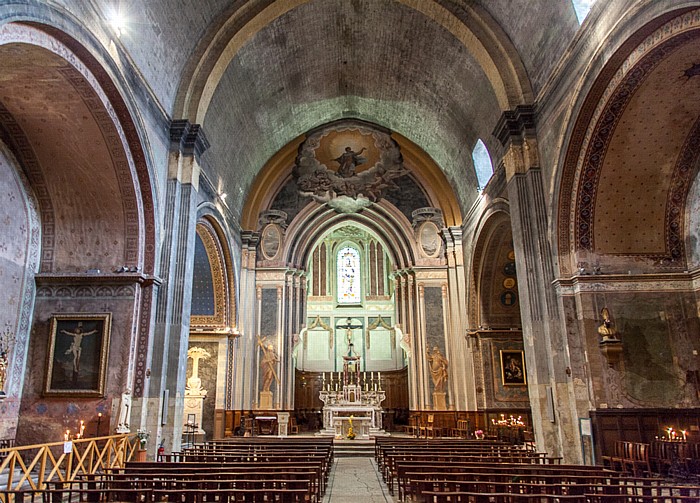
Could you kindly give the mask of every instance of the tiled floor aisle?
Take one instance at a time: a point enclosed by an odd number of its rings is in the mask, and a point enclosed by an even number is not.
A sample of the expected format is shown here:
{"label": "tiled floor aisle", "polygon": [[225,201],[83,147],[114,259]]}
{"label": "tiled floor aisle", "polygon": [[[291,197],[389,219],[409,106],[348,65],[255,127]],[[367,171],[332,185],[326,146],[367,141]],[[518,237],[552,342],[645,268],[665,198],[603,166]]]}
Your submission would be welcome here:
{"label": "tiled floor aisle", "polygon": [[335,465],[331,473],[327,491],[323,503],[393,503],[393,500],[381,478],[372,459],[365,457],[342,457],[335,460]]}

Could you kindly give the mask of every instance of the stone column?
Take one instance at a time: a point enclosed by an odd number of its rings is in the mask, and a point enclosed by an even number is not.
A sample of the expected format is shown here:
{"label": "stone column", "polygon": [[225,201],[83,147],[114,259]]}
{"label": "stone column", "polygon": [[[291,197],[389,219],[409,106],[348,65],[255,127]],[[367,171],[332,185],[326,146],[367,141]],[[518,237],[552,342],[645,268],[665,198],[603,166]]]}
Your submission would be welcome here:
{"label": "stone column", "polygon": [[532,107],[520,106],[514,111],[504,112],[494,132],[506,149],[503,160],[505,166],[511,213],[520,299],[529,394],[538,449],[554,456],[562,456],[566,462],[582,462],[578,430],[578,417],[572,385],[565,370],[570,366],[565,325],[552,284],[554,277],[554,261],[548,234],[547,205],[539,163],[534,111]]}
{"label": "stone column", "polygon": [[163,207],[165,212],[161,238],[160,275],[163,281],[157,292],[154,333],[151,360],[151,378],[139,421],[132,416],[132,425],[140,425],[153,433],[159,431],[155,442],[148,443],[153,452],[162,441],[167,451],[180,449],[183,427],[183,416],[187,353],[188,346],[193,262],[194,258],[197,196],[200,171],[199,158],[209,145],[200,126],[184,120],[172,122],[170,132],[171,145],[166,196]]}

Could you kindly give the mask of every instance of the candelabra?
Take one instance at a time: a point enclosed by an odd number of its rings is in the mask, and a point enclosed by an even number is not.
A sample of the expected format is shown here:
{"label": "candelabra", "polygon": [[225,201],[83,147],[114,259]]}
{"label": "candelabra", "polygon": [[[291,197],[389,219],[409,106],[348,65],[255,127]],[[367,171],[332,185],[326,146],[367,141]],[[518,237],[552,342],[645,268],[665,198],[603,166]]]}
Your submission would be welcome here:
{"label": "candelabra", "polygon": [[0,399],[4,399],[6,396],[4,389],[9,361],[8,355],[15,340],[15,335],[8,326],[4,332],[0,333]]}

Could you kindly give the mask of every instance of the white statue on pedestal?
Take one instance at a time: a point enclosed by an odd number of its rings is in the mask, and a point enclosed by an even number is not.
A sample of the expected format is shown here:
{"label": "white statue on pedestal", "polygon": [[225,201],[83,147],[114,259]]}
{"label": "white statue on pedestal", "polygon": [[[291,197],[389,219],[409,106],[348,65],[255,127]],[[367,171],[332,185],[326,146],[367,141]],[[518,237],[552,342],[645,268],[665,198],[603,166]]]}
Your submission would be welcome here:
{"label": "white statue on pedestal", "polygon": [[131,390],[127,389],[121,396],[120,405],[120,409],[116,429],[116,433],[129,433],[130,429],[129,422],[130,424],[131,397]]}
{"label": "white statue on pedestal", "polygon": [[198,347],[191,347],[188,351],[188,358],[192,358],[192,375],[188,378],[185,393],[184,411],[185,425],[189,431],[195,432],[201,435],[205,433],[201,427],[203,412],[203,402],[208,392],[202,388],[201,378],[198,377],[199,360],[208,358],[211,356],[205,349]]}

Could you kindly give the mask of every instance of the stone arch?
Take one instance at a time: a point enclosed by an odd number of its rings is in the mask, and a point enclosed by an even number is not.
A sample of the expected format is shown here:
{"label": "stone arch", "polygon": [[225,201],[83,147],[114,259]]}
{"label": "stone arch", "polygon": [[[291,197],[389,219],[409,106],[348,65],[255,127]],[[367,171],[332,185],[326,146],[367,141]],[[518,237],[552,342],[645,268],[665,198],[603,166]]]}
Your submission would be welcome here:
{"label": "stone arch", "polygon": [[[206,215],[199,218],[196,226],[195,267],[193,282],[193,306],[202,304],[201,308],[208,308],[204,304],[211,304],[211,313],[200,312],[191,314],[190,319],[190,324],[193,329],[221,331],[232,329],[236,326],[236,293],[231,253],[222,228],[212,215]],[[208,268],[209,275],[203,278],[196,278],[199,267]],[[211,299],[197,298],[197,296],[206,297],[210,290]],[[199,256],[202,251],[204,256]],[[202,249],[198,249],[201,243]]]}
{"label": "stone arch", "polygon": [[[16,102],[5,94],[2,116],[12,142],[28,161],[28,176],[33,186],[41,187],[39,200],[42,205],[42,216],[50,217],[56,210],[57,201],[65,201],[54,189],[59,185],[57,179],[47,180],[47,170],[35,169],[50,157],[54,165],[58,160],[47,152],[49,137],[43,142],[36,141],[37,135],[51,133],[62,142],[62,146],[74,145],[77,158],[71,159],[74,167],[80,163],[109,166],[103,174],[112,179],[103,187],[105,195],[96,199],[103,202],[117,201],[120,227],[125,237],[124,242],[117,245],[121,255],[112,259],[108,266],[131,265],[152,273],[155,262],[155,234],[153,196],[151,189],[151,178],[144,151],[141,147],[141,135],[119,90],[103,67],[85,47],[65,33],[50,26],[11,23],[0,26],[0,48],[5,54],[5,74],[9,76],[4,92],[23,87],[16,84],[20,81],[33,83],[18,100],[27,99],[30,93],[41,93],[30,98],[34,103],[45,104],[45,96],[51,96],[51,87],[44,85],[38,75],[53,79],[52,85],[63,87],[65,100],[52,103],[51,111],[58,113],[69,99],[81,104],[84,115],[72,124],[51,123],[51,118],[44,117],[44,129],[31,122],[10,105]],[[52,234],[65,218],[54,215],[53,226],[45,227],[42,266],[42,271],[59,272],[75,268],[75,261],[62,255],[60,240],[55,241]],[[75,170],[76,175],[63,186],[95,187],[95,177],[102,173]],[[93,133],[102,151],[94,158],[86,150],[85,137]],[[96,250],[86,262],[89,266],[100,252]],[[110,253],[106,243],[102,243],[102,254]],[[105,209],[96,211],[98,216],[107,213]],[[36,66],[39,61],[45,63],[44,67]],[[88,215],[97,208],[83,212]]]}
{"label": "stone arch", "polygon": [[329,208],[311,204],[304,208],[290,224],[287,231],[283,253],[286,263],[296,268],[303,270],[308,262],[309,256],[318,240],[335,227],[351,223],[365,229],[379,239],[397,269],[407,268],[414,264],[418,253],[410,236],[410,225],[405,217],[389,204],[382,202],[364,210],[361,214],[340,214]]}
{"label": "stone arch", "polygon": [[8,355],[7,379],[4,384],[3,411],[3,420],[0,420],[0,435],[13,438],[16,425],[16,419],[24,378],[24,370],[27,359],[29,336],[34,306],[35,289],[36,289],[34,277],[39,268],[41,235],[39,205],[20,164],[9,148],[0,140],[0,183],[2,196],[9,204],[5,204],[0,211],[4,214],[1,218],[6,223],[0,241],[0,267],[3,277],[7,278],[2,289],[2,304],[6,306],[0,319],[0,331],[14,333],[15,339]]}
{"label": "stone arch", "polygon": [[[476,59],[488,78],[502,110],[509,110],[520,104],[531,102],[534,96],[523,64],[509,39],[485,9],[466,5],[458,8],[445,2],[429,2],[425,0],[400,0],[403,4],[417,11],[451,33]],[[229,64],[243,45],[253,37],[260,29],[286,13],[304,4],[309,0],[294,0],[283,3],[265,1],[254,11],[244,9],[228,13],[229,17],[218,28],[217,33],[209,35],[195,53],[195,60],[188,64],[190,75],[183,79],[176,101],[174,115],[186,118],[194,123],[202,123],[215,90]]]}
{"label": "stone arch", "polygon": [[[592,76],[589,92],[581,96],[560,162],[563,167],[558,176],[556,231],[560,273],[566,275],[581,270],[589,274],[594,268],[605,273],[619,273],[686,269],[687,228],[684,216],[689,188],[697,172],[696,165],[700,126],[689,112],[686,117],[674,117],[673,122],[679,127],[668,127],[671,105],[655,99],[654,89],[662,81],[670,85],[664,99],[686,104],[692,102],[679,88],[684,69],[673,79],[662,76],[683,60],[683,53],[697,52],[700,36],[700,19],[698,12],[687,9],[656,13],[656,17],[637,30],[634,37],[624,40],[599,73]],[[616,191],[616,179],[626,177],[627,194]],[[647,141],[648,135],[664,139],[663,148]],[[630,221],[633,213],[644,220],[644,228],[637,229],[639,222]],[[649,120],[639,120],[643,105]],[[665,163],[656,157],[662,154],[673,162]]]}
{"label": "stone arch", "polygon": [[[110,70],[109,57],[104,57],[104,48],[60,10],[48,25],[33,19],[34,14],[17,8],[10,15],[4,6],[0,11],[0,68],[5,76],[1,85],[3,138],[18,160],[36,197],[41,221],[41,259],[32,324],[32,335],[25,368],[43,368],[45,361],[47,324],[53,313],[112,311],[113,320],[109,354],[123,364],[108,368],[104,398],[81,401],[74,414],[89,414],[97,410],[109,414],[106,404],[129,388],[138,396],[145,377],[150,334],[152,293],[156,238],[154,197],[151,172],[144,147],[145,132],[119,76]],[[62,426],[57,419],[62,400],[42,397],[42,374],[25,372],[22,390],[22,409],[17,437],[40,441],[55,435]]]}
{"label": "stone arch", "polygon": [[[447,226],[457,226],[462,224],[462,214],[453,188],[440,168],[422,149],[406,138],[394,132],[391,137],[399,145],[405,164],[409,169],[416,182],[427,195],[431,205],[441,209]],[[279,192],[291,178],[295,160],[299,146],[306,138],[305,134],[290,142],[266,163],[256,177],[250,189],[242,213],[241,228],[251,230],[256,229],[259,214],[264,210],[268,209]]]}
{"label": "stone arch", "polygon": [[[469,326],[475,329],[484,327],[495,328],[502,328],[513,323],[499,323],[494,318],[489,307],[495,298],[484,298],[494,289],[493,278],[495,271],[486,271],[488,265],[498,263],[502,266],[492,255],[502,250],[501,241],[509,236],[512,242],[511,221],[507,201],[495,201],[484,213],[474,234],[474,246],[470,262],[469,277],[469,297],[468,302]],[[517,292],[517,284],[505,289]],[[514,272],[507,277],[515,278]],[[520,314],[518,309],[517,318],[519,322]],[[516,316],[511,316],[509,320],[513,321]],[[484,284],[489,281],[489,285]]]}

